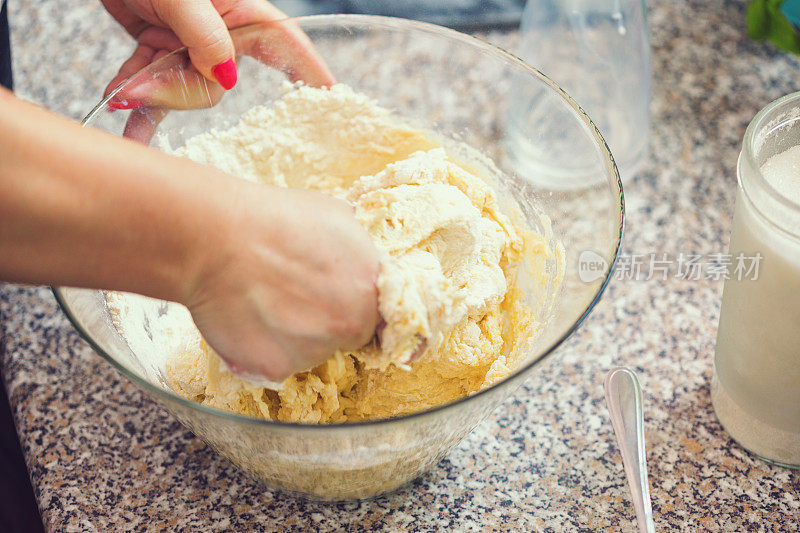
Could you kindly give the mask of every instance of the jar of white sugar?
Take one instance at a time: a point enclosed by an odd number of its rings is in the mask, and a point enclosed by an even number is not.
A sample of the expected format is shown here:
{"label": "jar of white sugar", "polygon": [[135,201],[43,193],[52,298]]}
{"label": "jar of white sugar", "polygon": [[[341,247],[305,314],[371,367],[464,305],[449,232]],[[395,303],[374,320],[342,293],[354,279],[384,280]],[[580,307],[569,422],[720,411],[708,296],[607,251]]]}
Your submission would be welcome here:
{"label": "jar of white sugar", "polygon": [[741,446],[765,460],[786,466],[800,468],[800,91],[775,101],[762,110],[747,127],[738,163],[738,183],[730,244],[728,278],[725,282],[717,340],[712,388],[712,400],[718,418],[725,429]]}

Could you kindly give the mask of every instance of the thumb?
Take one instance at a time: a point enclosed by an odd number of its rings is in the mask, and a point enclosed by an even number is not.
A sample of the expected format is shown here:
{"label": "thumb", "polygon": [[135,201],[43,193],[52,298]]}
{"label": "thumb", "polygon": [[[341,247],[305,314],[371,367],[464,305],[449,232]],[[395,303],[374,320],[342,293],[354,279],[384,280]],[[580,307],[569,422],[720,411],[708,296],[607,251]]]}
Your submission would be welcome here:
{"label": "thumb", "polygon": [[170,28],[188,49],[190,59],[201,74],[210,80],[216,81],[227,90],[233,87],[237,80],[237,72],[234,60],[234,46],[225,23],[210,0],[185,0],[177,2],[170,0],[152,0],[151,5],[161,21]]}

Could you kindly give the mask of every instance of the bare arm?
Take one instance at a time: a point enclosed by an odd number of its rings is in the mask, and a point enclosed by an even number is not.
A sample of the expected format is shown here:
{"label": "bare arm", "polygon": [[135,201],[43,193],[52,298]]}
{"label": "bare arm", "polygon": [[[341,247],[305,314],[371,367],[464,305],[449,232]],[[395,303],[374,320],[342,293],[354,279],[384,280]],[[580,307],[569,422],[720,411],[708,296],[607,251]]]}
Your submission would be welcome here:
{"label": "bare arm", "polygon": [[185,283],[198,268],[197,248],[202,234],[206,238],[222,231],[221,227],[208,224],[204,214],[224,206],[210,205],[209,198],[222,202],[230,195],[228,179],[199,166],[90,129],[82,129],[75,124],[17,99],[4,90],[0,102],[0,248],[3,258],[0,262],[0,278],[17,282],[49,283],[98,288],[112,288],[180,300]]}
{"label": "bare arm", "polygon": [[17,282],[54,284],[129,291],[187,304],[206,339],[235,368],[277,379],[320,362],[338,348],[356,348],[369,340],[378,321],[375,281],[378,271],[377,252],[344,203],[321,194],[251,184],[203,166],[79,125],[22,101],[0,89],[0,279]]}

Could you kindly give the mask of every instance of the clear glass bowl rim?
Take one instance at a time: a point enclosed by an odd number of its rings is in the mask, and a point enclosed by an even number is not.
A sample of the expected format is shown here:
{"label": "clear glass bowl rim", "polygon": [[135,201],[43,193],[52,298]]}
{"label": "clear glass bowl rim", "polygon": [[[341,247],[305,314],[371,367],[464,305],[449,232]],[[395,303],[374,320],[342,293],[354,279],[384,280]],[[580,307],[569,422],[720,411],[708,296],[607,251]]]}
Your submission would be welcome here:
{"label": "clear glass bowl rim", "polygon": [[[336,14],[295,17],[245,26],[231,30],[232,34],[248,32],[258,27],[287,21],[343,24],[347,23],[367,25],[371,27],[407,28],[424,31],[464,43],[512,63],[546,84],[565,100],[589,129],[600,147],[606,163],[613,171],[619,193],[618,200],[619,227],[612,261],[605,277],[587,307],[563,335],[543,351],[539,357],[523,366],[491,386],[453,401],[438,405],[428,409],[395,417],[361,421],[315,424],[267,420],[242,415],[194,402],[155,385],[133,373],[103,350],[73,315],[61,292],[61,287],[51,287],[57,302],[75,329],[98,354],[135,384],[147,392],[170,402],[175,402],[210,416],[253,425],[315,432],[332,431],[348,428],[383,426],[423,419],[441,412],[448,411],[468,402],[472,402],[491,391],[504,389],[547,359],[576,331],[598,303],[614,272],[621,246],[625,222],[624,194],[617,166],[607,144],[598,129],[581,107],[559,86],[541,72],[506,50],[476,37],[434,24],[400,18],[372,15],[356,15]],[[81,123],[84,127],[129,80],[149,70],[156,70],[159,64],[174,55],[185,53],[185,46],[152,63],[122,82],[94,107]]]}

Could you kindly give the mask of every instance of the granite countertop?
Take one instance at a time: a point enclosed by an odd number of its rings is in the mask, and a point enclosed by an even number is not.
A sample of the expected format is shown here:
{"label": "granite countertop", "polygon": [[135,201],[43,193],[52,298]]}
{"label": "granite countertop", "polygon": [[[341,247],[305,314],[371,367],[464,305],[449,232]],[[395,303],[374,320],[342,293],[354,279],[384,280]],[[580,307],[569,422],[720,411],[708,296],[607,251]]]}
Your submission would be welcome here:
{"label": "granite countertop", "polygon": [[[748,455],[725,435],[714,415],[708,394],[722,282],[711,279],[689,280],[672,277],[665,281],[616,279],[583,328],[560,349],[559,361],[537,373],[428,474],[398,492],[368,502],[328,504],[304,501],[260,487],[211,450],[97,356],[70,326],[48,289],[0,285],[0,363],[45,526],[51,530],[275,530],[489,530],[635,529],[633,510],[603,399],[602,377],[614,365],[631,365],[638,373],[645,391],[646,429],[655,521],[664,530],[800,530],[800,472],[771,466]],[[758,110],[773,99],[798,89],[799,61],[746,38],[743,18],[745,1],[656,1],[650,3],[654,80],[650,158],[640,173],[626,184],[628,220],[623,254],[709,254],[726,252],[735,187],[735,164],[745,127]],[[93,0],[71,1],[69,9],[56,0],[10,0],[17,94],[77,119],[90,109],[132,46]],[[486,38],[504,47],[514,47],[516,35],[493,33]]]}

